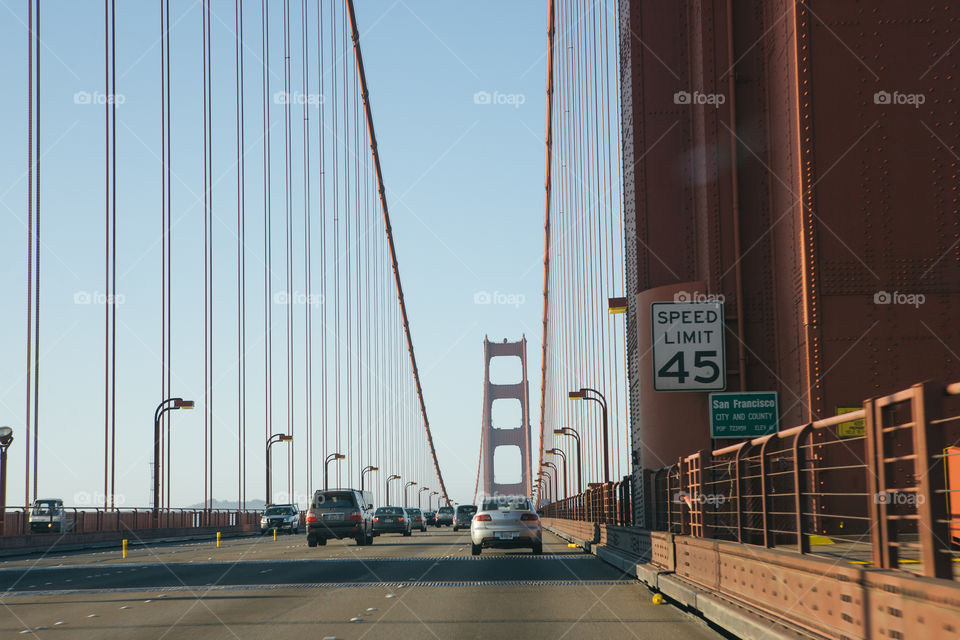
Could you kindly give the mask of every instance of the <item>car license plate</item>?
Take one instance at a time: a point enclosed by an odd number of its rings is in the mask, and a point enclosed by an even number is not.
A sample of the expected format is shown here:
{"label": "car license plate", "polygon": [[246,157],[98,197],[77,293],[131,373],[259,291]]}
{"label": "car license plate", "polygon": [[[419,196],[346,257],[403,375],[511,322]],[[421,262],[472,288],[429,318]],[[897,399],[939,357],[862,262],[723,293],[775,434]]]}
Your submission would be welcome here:
{"label": "car license plate", "polygon": [[513,540],[516,536],[516,532],[497,532],[496,537],[502,540]]}
{"label": "car license plate", "polygon": [[344,518],[342,514],[338,514],[334,513],[336,514],[326,514],[324,517],[325,520],[336,521],[340,521]]}
{"label": "car license plate", "polygon": [[389,518],[385,518],[384,521],[384,523],[392,523],[393,521],[393,519]]}

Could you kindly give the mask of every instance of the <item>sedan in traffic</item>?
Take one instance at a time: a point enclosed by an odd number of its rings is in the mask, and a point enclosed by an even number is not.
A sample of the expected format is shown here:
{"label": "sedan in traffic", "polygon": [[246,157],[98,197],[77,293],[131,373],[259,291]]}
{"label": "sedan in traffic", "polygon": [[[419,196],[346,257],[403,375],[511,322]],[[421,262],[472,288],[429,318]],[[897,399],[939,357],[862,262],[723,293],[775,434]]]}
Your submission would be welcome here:
{"label": "sedan in traffic", "polygon": [[376,509],[373,519],[373,531],[374,535],[379,535],[387,533],[398,533],[406,537],[412,536],[410,519],[403,508],[394,506],[387,506]]}
{"label": "sedan in traffic", "polygon": [[422,532],[427,532],[426,522],[420,509],[416,508],[409,508],[404,510],[406,510],[411,521],[411,528],[420,530]]}
{"label": "sedan in traffic", "polygon": [[483,548],[530,548],[534,554],[542,554],[542,529],[539,517],[526,497],[501,497],[484,499],[480,508],[472,518],[470,529],[473,556],[480,555]]}

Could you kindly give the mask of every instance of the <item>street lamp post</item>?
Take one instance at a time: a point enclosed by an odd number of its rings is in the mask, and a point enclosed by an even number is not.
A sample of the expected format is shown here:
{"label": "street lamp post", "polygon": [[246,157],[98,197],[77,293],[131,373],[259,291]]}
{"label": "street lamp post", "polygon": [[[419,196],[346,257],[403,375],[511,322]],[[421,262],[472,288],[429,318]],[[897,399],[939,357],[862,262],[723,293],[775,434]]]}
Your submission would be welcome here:
{"label": "street lamp post", "polygon": [[266,445],[266,459],[265,470],[266,476],[265,499],[265,506],[272,504],[272,476],[271,449],[272,445],[278,442],[285,442],[292,441],[293,436],[279,433],[271,435],[267,440]]}
{"label": "street lamp post", "polygon": [[7,452],[8,448],[13,441],[13,429],[7,425],[0,427],[0,536],[4,535],[4,530],[6,499]]}
{"label": "street lamp post", "polygon": [[155,410],[154,429],[154,441],[153,445],[154,453],[153,468],[154,472],[153,491],[153,497],[154,501],[152,514],[155,527],[159,525],[159,509],[160,499],[159,495],[160,483],[160,469],[159,465],[160,453],[160,420],[164,413],[171,410],[188,409],[194,409],[194,401],[180,398],[168,398],[160,403]]}
{"label": "street lamp post", "polygon": [[[600,392],[594,389],[586,387],[582,387],[579,391],[572,391],[567,394],[570,399],[577,400],[581,399],[594,401],[601,405],[602,409],[603,442],[604,476],[604,483],[609,485],[610,479],[609,452],[609,444],[608,413],[606,399]],[[589,393],[596,394],[596,397],[589,395]]]}
{"label": "street lamp post", "polygon": [[428,509],[429,511],[433,511],[432,504],[432,497],[435,495],[440,495],[440,492],[436,491],[433,491],[429,494],[428,499]]}
{"label": "street lamp post", "polygon": [[337,461],[345,459],[345,455],[340,453],[333,453],[326,456],[324,463],[324,488],[327,489],[329,488],[328,474],[329,464],[332,461]]}
{"label": "street lamp post", "polygon": [[557,502],[559,501],[558,483],[558,478],[559,474],[557,466],[553,463],[549,461],[544,461],[546,462],[541,463],[543,467],[547,467],[553,471],[553,491],[554,501]]}
{"label": "street lamp post", "polygon": [[389,496],[390,495],[389,488],[390,487],[389,483],[393,480],[397,480],[401,479],[401,475],[393,474],[388,477],[386,481],[386,486],[385,505],[390,505],[390,501]]}
{"label": "street lamp post", "polygon": [[570,427],[553,430],[554,435],[570,435],[574,437],[576,441],[577,451],[577,464],[576,468],[577,472],[578,488],[578,494],[583,494],[582,479],[582,455],[581,442],[579,434],[576,430]]}
{"label": "street lamp post", "polygon": [[378,466],[368,465],[361,472],[360,479],[361,477],[360,484],[361,492],[365,489],[364,483],[364,477],[366,473],[370,472],[379,471]]}
{"label": "street lamp post", "polygon": [[424,491],[428,491],[431,489],[428,487],[423,487],[419,489],[418,494],[418,509],[422,509],[422,494]]}
{"label": "street lamp post", "polygon": [[417,485],[417,482],[413,481],[409,481],[404,486],[404,508],[408,507],[408,496],[407,489],[408,487]]}
{"label": "street lamp post", "polygon": [[545,452],[546,454],[557,455],[561,456],[563,468],[564,490],[563,496],[565,499],[569,497],[568,484],[568,473],[567,462],[565,454],[560,448],[553,448]]}
{"label": "street lamp post", "polygon": [[545,470],[541,469],[541,471],[537,473],[544,485],[544,494],[551,502],[555,501],[555,497],[551,493],[549,480],[550,476]]}
{"label": "street lamp post", "polygon": [[542,472],[539,472],[536,483],[538,488],[538,504],[542,505],[546,503],[547,495],[546,482],[543,477]]}

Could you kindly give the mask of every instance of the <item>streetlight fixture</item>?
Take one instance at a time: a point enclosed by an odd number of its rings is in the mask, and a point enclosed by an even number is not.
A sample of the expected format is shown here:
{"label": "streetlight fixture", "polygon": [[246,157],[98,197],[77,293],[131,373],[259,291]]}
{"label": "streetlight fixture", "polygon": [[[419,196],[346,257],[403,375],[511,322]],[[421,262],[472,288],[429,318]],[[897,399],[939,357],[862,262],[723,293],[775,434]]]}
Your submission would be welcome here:
{"label": "streetlight fixture", "polygon": [[386,487],[385,504],[390,506],[390,501],[389,497],[390,493],[389,489],[390,487],[389,483],[393,480],[397,480],[401,479],[401,475],[393,474],[388,477],[386,481]]}
{"label": "streetlight fixture", "polygon": [[545,497],[551,498],[549,488],[549,476],[544,470],[538,471],[538,482],[542,483],[543,493]]}
{"label": "streetlight fixture", "polygon": [[160,419],[166,411],[185,409],[193,409],[195,405],[194,401],[177,398],[169,398],[161,402],[157,407],[155,411],[154,428],[154,456],[153,467],[154,471],[153,494],[154,501],[152,517],[156,525],[158,524],[159,516],[159,507],[160,499],[159,495],[160,485],[160,469],[159,465],[160,453]]}
{"label": "streetlight fixture", "polygon": [[329,463],[332,461],[337,461],[345,459],[345,455],[341,453],[333,453],[326,456],[324,463],[324,488],[327,489],[329,488],[328,475]]}
{"label": "streetlight fixture", "polygon": [[271,449],[272,445],[278,442],[288,442],[293,440],[293,435],[278,433],[270,436],[266,442],[266,462],[265,467],[266,479],[265,506],[272,504],[272,466]]}
{"label": "streetlight fixture", "polygon": [[544,452],[547,454],[560,456],[562,460],[564,485],[564,498],[569,498],[568,483],[568,475],[567,462],[565,454],[560,448],[554,448]]}
{"label": "streetlight fixture", "polygon": [[432,491],[428,496],[428,509],[429,511],[433,511],[432,504],[432,497],[435,495],[440,495],[440,492],[436,491]]}
{"label": "streetlight fixture", "polygon": [[557,489],[557,485],[558,479],[560,475],[560,471],[557,466],[548,460],[547,462],[541,462],[539,466],[546,467],[553,471],[553,498],[556,502],[560,500],[560,493]]}
{"label": "streetlight fixture", "polygon": [[10,445],[13,441],[13,429],[8,426],[0,426],[0,535],[4,534],[4,524],[6,500],[7,450]]}
{"label": "streetlight fixture", "polygon": [[366,473],[371,472],[379,471],[378,466],[368,465],[361,471],[360,478],[360,483],[361,493],[364,489],[364,477]]}
{"label": "streetlight fixture", "polygon": [[578,391],[569,391],[568,398],[574,400],[590,400],[596,402],[601,405],[602,409],[603,441],[604,475],[604,482],[608,484],[610,480],[609,451],[608,414],[606,399],[603,394],[593,388],[583,387]]}
{"label": "streetlight fixture", "polygon": [[543,504],[547,502],[547,495],[546,482],[543,477],[542,473],[538,473],[536,484],[538,489],[538,504]]}
{"label": "streetlight fixture", "polygon": [[409,481],[404,486],[404,508],[408,507],[408,496],[407,489],[408,487],[417,485],[417,482],[413,481]]}
{"label": "streetlight fixture", "polygon": [[577,451],[577,463],[576,467],[578,486],[578,494],[583,494],[582,479],[582,453],[580,435],[576,430],[570,427],[553,430],[554,435],[569,435],[574,437],[576,441]]}
{"label": "streetlight fixture", "polygon": [[424,491],[428,491],[431,489],[428,487],[423,487],[419,489],[418,494],[418,509],[422,509],[422,494]]}

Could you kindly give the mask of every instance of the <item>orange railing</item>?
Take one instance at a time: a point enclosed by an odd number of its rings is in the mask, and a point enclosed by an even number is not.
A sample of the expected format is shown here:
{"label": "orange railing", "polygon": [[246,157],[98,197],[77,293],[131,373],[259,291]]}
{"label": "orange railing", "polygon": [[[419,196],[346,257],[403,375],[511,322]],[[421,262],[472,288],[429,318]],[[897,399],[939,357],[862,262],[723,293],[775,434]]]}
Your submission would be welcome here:
{"label": "orange railing", "polygon": [[[718,449],[693,452],[669,466],[644,472],[644,518],[647,529],[762,546],[792,549],[802,554],[820,553],[879,568],[907,570],[930,577],[953,578],[954,561],[960,558],[960,386],[925,382],[886,396],[868,399],[857,410]],[[542,507],[544,516],[609,524],[630,524],[629,482],[626,477],[622,482],[596,486],[583,493]]]}
{"label": "orange railing", "polygon": [[[257,525],[262,512],[219,509],[206,510],[200,509],[163,509],[155,521],[152,508],[126,508],[122,509],[82,508],[64,507],[70,533],[85,533],[152,529],[156,528],[189,529],[208,527],[227,527],[249,525]],[[30,508],[20,507],[8,507],[4,512],[3,535],[24,535],[30,533],[29,516]]]}

